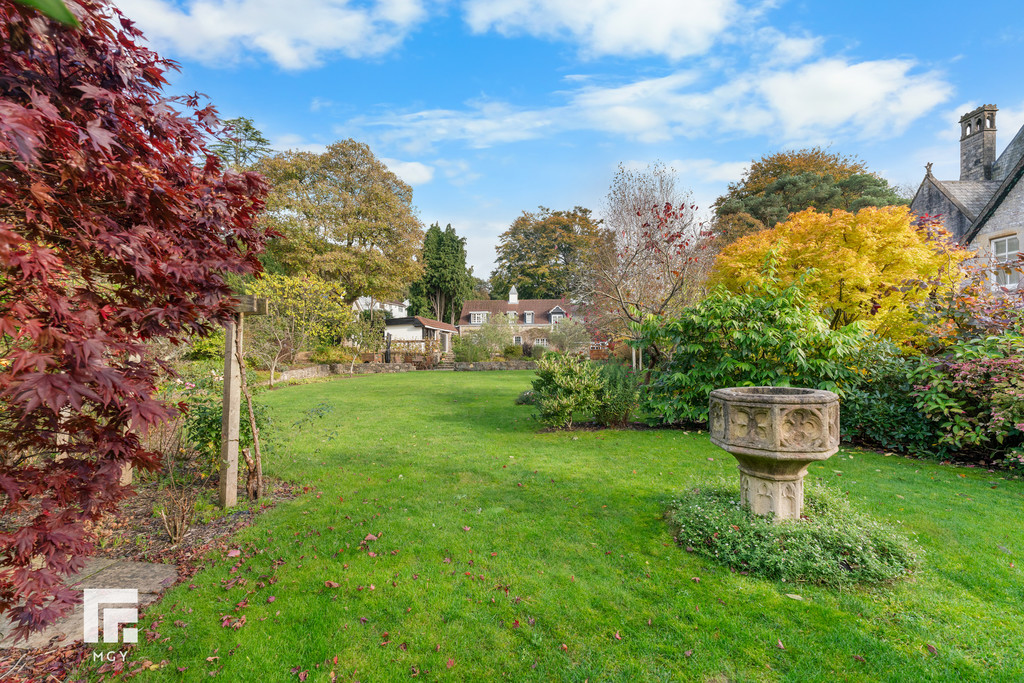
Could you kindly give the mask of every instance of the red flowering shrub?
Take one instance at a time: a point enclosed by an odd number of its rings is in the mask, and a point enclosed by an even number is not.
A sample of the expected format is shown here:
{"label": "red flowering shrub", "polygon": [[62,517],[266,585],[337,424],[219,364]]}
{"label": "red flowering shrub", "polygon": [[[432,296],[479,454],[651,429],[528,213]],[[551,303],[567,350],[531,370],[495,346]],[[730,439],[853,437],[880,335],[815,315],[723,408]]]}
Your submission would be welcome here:
{"label": "red flowering shrub", "polygon": [[953,345],[945,358],[924,362],[913,377],[917,409],[940,428],[940,442],[955,450],[965,450],[1018,459],[1024,443],[1024,337],[1012,330],[999,335]]}
{"label": "red flowering shrub", "polygon": [[258,175],[226,173],[204,146],[218,123],[212,107],[198,108],[198,98],[170,99],[160,93],[170,64],[139,44],[141,33],[106,0],[80,0],[72,6],[82,28],[69,29],[9,0],[0,0],[0,520],[0,610],[15,619],[21,635],[52,622],[72,605],[76,595],[62,584],[62,576],[79,569],[91,547],[83,526],[127,494],[118,481],[124,464],[150,470],[158,466],[157,455],[144,449],[139,433],[168,417],[172,409],[153,397],[159,368],[143,360],[143,343],[154,338],[202,334],[231,315],[224,273],[254,274],[266,235],[253,225],[267,188]]}

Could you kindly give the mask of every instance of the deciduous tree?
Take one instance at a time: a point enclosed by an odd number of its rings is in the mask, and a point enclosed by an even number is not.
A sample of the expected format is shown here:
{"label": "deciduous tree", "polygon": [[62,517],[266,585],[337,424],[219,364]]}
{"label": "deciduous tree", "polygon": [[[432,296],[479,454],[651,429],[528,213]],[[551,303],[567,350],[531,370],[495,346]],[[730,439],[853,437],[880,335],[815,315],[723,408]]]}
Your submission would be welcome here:
{"label": "deciduous tree", "polygon": [[290,276],[270,274],[248,284],[248,293],[268,299],[269,315],[249,317],[245,323],[251,353],[270,366],[272,384],[275,365],[284,360],[293,360],[298,352],[311,349],[321,343],[336,344],[345,337],[354,317],[350,305],[346,304],[344,288],[337,282],[325,280],[315,276]]}
{"label": "deciduous tree", "polygon": [[588,323],[596,326],[612,337],[630,336],[628,323],[639,321],[648,315],[673,315],[701,298],[714,255],[711,246],[711,235],[698,218],[688,192],[677,187],[675,172],[661,164],[655,164],[643,170],[631,170],[621,166],[614,178],[605,205],[605,224],[614,238],[596,252],[589,265],[594,277],[584,283],[589,287],[575,297],[585,304]]}
{"label": "deciduous tree", "polygon": [[232,302],[224,274],[249,275],[259,271],[258,256],[266,235],[254,226],[267,187],[258,175],[224,172],[220,161],[203,146],[217,124],[214,110],[192,97],[172,101],[161,93],[169,63],[141,44],[142,34],[112,5],[102,0],[78,0],[73,7],[82,28],[69,30],[18,5],[0,1],[0,369],[0,515],[11,524],[0,531],[0,609],[13,619],[20,635],[51,623],[77,599],[61,578],[81,568],[91,546],[84,527],[127,495],[120,481],[123,467],[156,468],[160,455],[146,450],[139,435],[174,412],[154,396],[160,367],[143,359],[147,341],[164,337],[180,342],[231,318]]}
{"label": "deciduous tree", "polygon": [[723,284],[735,292],[764,283],[763,267],[770,254],[776,263],[778,280],[785,287],[805,277],[803,289],[834,330],[857,321],[895,341],[907,341],[920,331],[923,324],[916,310],[935,296],[945,297],[964,279],[961,264],[970,254],[950,241],[947,233],[938,227],[918,225],[906,207],[895,207],[867,208],[855,213],[838,210],[828,214],[809,209],[796,214],[774,228],[742,238],[720,252],[712,280]]}
{"label": "deciduous tree", "polygon": [[607,238],[600,221],[592,218],[590,209],[577,206],[570,211],[556,211],[540,206],[537,212],[523,212],[501,236],[497,252],[496,268],[491,277],[492,294],[500,298],[506,297],[512,286],[516,286],[519,297],[525,299],[558,299],[579,288],[579,280],[589,278],[589,265],[595,252]]}
{"label": "deciduous tree", "polygon": [[784,220],[792,213],[812,207],[822,212],[837,209],[855,211],[868,206],[885,206],[906,204],[907,200],[883,178],[869,172],[864,162],[857,158],[815,147],[798,150],[789,150],[766,155],[752,162],[741,181],[729,185],[727,193],[717,199],[714,205],[717,222],[722,225],[719,243],[729,242],[724,233],[737,226],[726,221],[728,216],[746,214],[769,228]]}
{"label": "deciduous tree", "polygon": [[268,253],[288,275],[314,274],[341,282],[349,304],[363,295],[383,300],[401,295],[422,272],[417,260],[424,233],[412,205],[412,189],[377,159],[367,145],[350,139],[331,144],[323,154],[290,151],[263,158],[254,168],[270,181],[271,189],[262,223],[289,238],[269,245]]}

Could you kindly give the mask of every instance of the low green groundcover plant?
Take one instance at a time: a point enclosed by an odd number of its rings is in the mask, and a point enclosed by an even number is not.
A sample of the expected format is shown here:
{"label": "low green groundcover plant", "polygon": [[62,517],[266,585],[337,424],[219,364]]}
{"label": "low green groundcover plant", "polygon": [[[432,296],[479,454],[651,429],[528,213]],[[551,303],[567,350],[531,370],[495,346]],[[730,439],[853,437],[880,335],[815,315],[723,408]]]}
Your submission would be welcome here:
{"label": "low green groundcover plant", "polygon": [[920,565],[920,550],[906,537],[852,509],[842,492],[825,486],[806,486],[804,520],[776,524],[769,518],[755,515],[740,506],[738,485],[717,481],[713,484],[689,489],[669,506],[667,517],[676,531],[676,540],[688,551],[706,556],[739,571],[770,579],[797,583],[804,582],[836,587],[857,584],[875,584],[891,582],[913,573]]}

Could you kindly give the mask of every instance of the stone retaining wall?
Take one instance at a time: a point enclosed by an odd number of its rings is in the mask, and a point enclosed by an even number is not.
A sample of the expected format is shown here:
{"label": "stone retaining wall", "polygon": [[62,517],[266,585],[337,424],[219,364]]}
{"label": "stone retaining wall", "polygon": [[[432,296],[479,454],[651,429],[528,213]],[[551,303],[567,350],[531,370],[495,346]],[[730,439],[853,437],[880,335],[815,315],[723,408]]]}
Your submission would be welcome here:
{"label": "stone retaining wall", "polygon": [[[276,375],[274,382],[323,377],[334,375],[349,375],[349,363],[341,364],[326,364],[318,365],[286,371]],[[353,374],[390,373],[416,371],[416,365],[409,363],[396,363],[392,364],[376,363],[356,363],[352,369]]]}
{"label": "stone retaining wall", "polygon": [[538,364],[534,361],[519,360],[517,361],[486,361],[470,363],[471,362],[456,362],[453,368],[457,371],[480,371],[503,370],[535,370]]}

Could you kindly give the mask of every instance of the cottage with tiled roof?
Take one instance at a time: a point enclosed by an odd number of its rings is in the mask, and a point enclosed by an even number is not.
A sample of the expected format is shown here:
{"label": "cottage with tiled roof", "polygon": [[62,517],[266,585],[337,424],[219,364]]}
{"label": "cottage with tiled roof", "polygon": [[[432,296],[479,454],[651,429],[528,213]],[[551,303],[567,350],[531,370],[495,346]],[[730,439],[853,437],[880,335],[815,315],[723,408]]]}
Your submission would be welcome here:
{"label": "cottage with tiled roof", "polygon": [[508,300],[489,300],[481,299],[464,301],[458,326],[461,335],[476,330],[490,317],[496,315],[505,315],[512,319],[516,326],[516,330],[512,342],[516,344],[527,342],[542,346],[548,345],[549,333],[552,327],[562,320],[574,317],[575,308],[564,299],[519,299],[517,290],[514,285],[509,292]]}
{"label": "cottage with tiled roof", "polygon": [[[436,349],[442,353],[446,353],[452,350],[452,336],[458,333],[457,328],[447,323],[418,316],[408,317],[386,319],[386,335],[390,336],[392,340],[406,342],[437,341]],[[427,344],[421,345],[421,350],[426,350]]]}
{"label": "cottage with tiled roof", "polygon": [[[960,166],[960,179],[940,181],[932,175],[930,163],[927,167],[926,174],[910,206],[916,214],[941,217],[945,227],[958,241],[997,263],[1018,260],[1024,238],[1024,183],[1019,182],[1024,174],[1024,126],[1020,130],[1002,153],[996,158],[996,105],[985,105],[961,117]],[[1012,288],[1019,287],[1020,273],[1009,268],[994,271],[994,284]]]}

